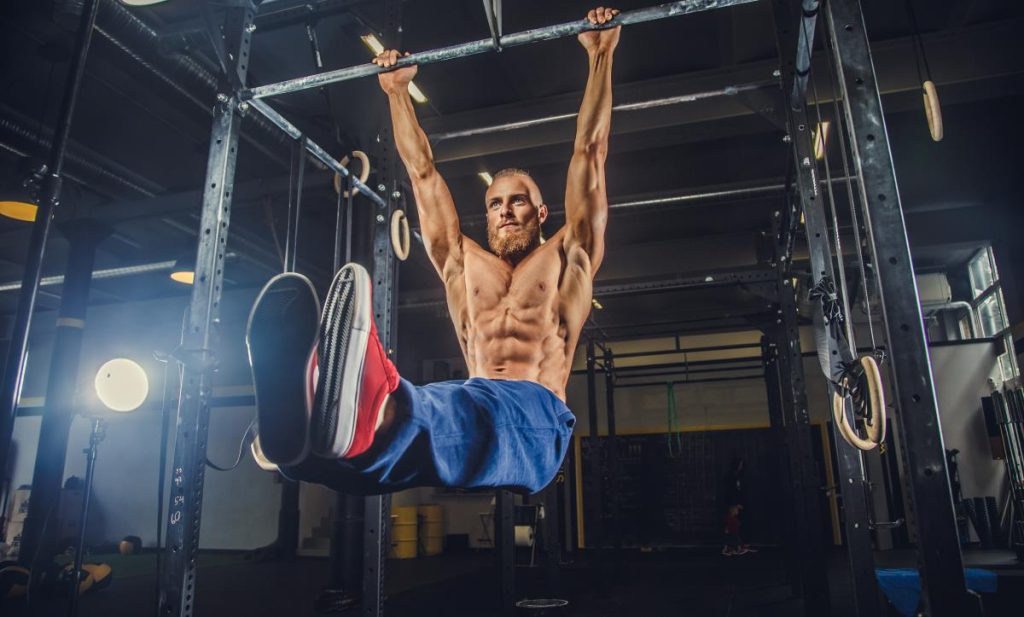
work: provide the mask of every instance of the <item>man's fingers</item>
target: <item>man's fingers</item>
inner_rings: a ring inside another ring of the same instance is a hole
[[[620,10],[607,7],[598,7],[588,12],[586,18],[591,24],[598,25],[602,25],[612,20],[615,16],[619,14]]]

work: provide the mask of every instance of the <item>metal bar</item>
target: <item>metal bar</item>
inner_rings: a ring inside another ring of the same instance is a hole
[[[778,88],[778,83],[774,80],[734,85],[711,90],[634,102],[617,104],[612,107],[612,112],[623,112],[645,110],[727,96],[735,96],[741,93],[767,88]],[[531,119],[488,126],[430,134],[429,138],[435,143],[445,140],[524,129],[577,118],[578,112],[557,114]]]
[[[825,5],[827,29],[835,52],[835,62],[857,175],[864,190],[859,192],[877,271],[900,418],[899,427],[910,480],[915,522],[917,526],[922,593],[920,614],[929,617],[976,615],[979,607],[968,596],[928,349],[908,241],[878,87],[860,3],[855,0],[832,0]]]
[[[91,275],[92,280],[115,278],[140,274],[170,270],[176,264],[176,260],[169,260],[129,266],[94,270]],[[39,286],[53,286],[65,284],[65,275],[57,275],[40,278]],[[20,291],[22,283],[18,282],[0,283],[0,292],[13,291]]]
[[[240,110],[254,109],[289,136],[294,139],[299,139],[304,137],[303,133],[293,124],[277,112],[265,102],[258,100],[239,103]],[[336,160],[315,142],[307,138],[305,142],[306,150],[330,169],[346,178],[352,175],[350,171]],[[385,206],[385,200],[356,178],[352,180],[356,188],[360,189],[360,193],[381,207]]]
[[[666,368],[683,368],[697,366],[709,366],[731,364],[741,362],[755,362],[760,361],[760,357],[748,356],[750,357],[692,361],[631,366],[620,366],[616,367],[616,374],[622,377],[624,373]],[[587,373],[585,369],[577,369],[572,372],[573,375],[583,374]]]
[[[20,559],[32,572],[43,573],[52,562],[57,539],[54,528],[44,537],[48,517],[58,503],[63,480],[70,430],[74,415],[76,390],[91,278],[97,245],[110,231],[94,221],[77,221],[62,229],[71,244],[66,267],[68,281],[62,294],[46,388],[45,407],[41,422],[32,478],[32,497],[22,533]]]
[[[763,379],[763,373],[749,376],[740,376],[721,378],[711,378],[691,380],[684,382],[657,381],[653,382],[627,383],[620,383],[615,386],[620,389],[627,388],[650,387],[663,387],[671,383],[678,386],[688,384],[710,383],[759,380]]]
[[[806,615],[829,615],[829,590],[826,559],[821,530],[821,513],[819,505],[821,481],[813,454],[811,428],[807,405],[795,296],[788,274],[780,264],[779,305],[782,312],[776,335],[779,349],[778,360],[783,407],[786,423],[784,428],[790,467],[790,483],[793,488],[796,506],[795,529],[796,534],[800,588]]]
[[[788,128],[792,146],[792,163],[796,171],[794,184],[799,193],[801,210],[804,214],[812,280],[816,284],[825,278],[835,281],[831,244],[826,221],[824,195],[819,189],[821,183],[817,177],[811,124],[807,112],[805,100],[818,4],[816,0],[803,0],[800,4],[802,14],[792,9],[798,3],[793,0],[776,0],[775,15],[779,50],[782,57],[796,57],[796,63],[783,66],[783,84],[793,84],[786,107]],[[831,430],[836,451],[839,491],[842,498],[843,520],[853,592],[855,614],[859,617],[867,617],[879,614],[878,592],[869,525],[868,486],[861,452],[845,441],[832,422]],[[824,378],[829,379],[841,369],[839,364],[850,350],[839,349],[837,340],[827,333],[820,304],[813,307],[818,350],[817,354]],[[830,380],[827,386],[829,409],[834,388]]]
[[[621,549],[622,545],[619,492],[619,466],[616,427],[615,406],[615,390],[616,386],[614,362],[614,354],[611,348],[604,349],[606,415],[607,427],[607,441],[609,468],[609,481],[611,505],[611,534],[613,546],[617,549]],[[620,559],[621,555],[617,553],[616,560]]]
[[[660,196],[640,197],[614,202],[608,205],[610,210],[651,209],[679,203],[700,203],[706,201],[719,199],[755,197],[785,193],[788,187],[786,183],[781,181],[772,183],[750,186],[741,186],[734,188],[709,189],[700,191]],[[460,218],[464,228],[486,224],[486,217],[482,215],[471,215]],[[557,204],[549,204],[549,217],[559,217],[564,216],[564,210],[553,210]],[[832,176],[832,183],[845,182],[852,179],[842,176]],[[819,182],[823,185],[828,181],[822,178]]]
[[[515,612],[515,572],[514,511],[515,507],[513,495],[509,490],[498,489],[496,493],[495,516],[496,555],[499,574],[500,589],[498,596],[500,604],[499,611],[502,616],[512,616]]]
[[[62,184],[62,172],[69,133],[93,32],[99,0],[85,0],[76,37],[75,54],[68,72],[56,129],[48,160],[48,172],[44,180],[35,220],[32,228],[18,303],[7,349],[7,356],[0,387],[0,477],[7,478],[8,464],[12,464],[10,454],[15,415],[20,397],[26,365],[29,333],[40,281],[47,240],[55,210],[60,200]]]
[[[399,196],[397,160],[391,123],[385,119],[378,128],[373,151],[374,158],[378,161],[378,178],[384,197],[372,192],[346,169],[342,175],[348,179],[349,187],[358,186],[377,206],[371,215],[372,253],[368,256],[372,264],[373,293],[372,302],[375,322],[385,353],[393,359],[397,322],[394,317],[398,285],[398,267],[390,244],[389,221]],[[385,565],[389,548],[386,541],[390,516],[391,500],[389,495],[378,495],[365,498],[365,530],[363,544],[362,616],[367,617],[380,617],[385,614],[384,601]],[[400,37],[401,7],[399,0],[385,0],[383,9],[385,17],[384,34],[386,40],[398,41]]]
[[[588,547],[599,547],[603,539],[602,502],[600,455],[600,449],[597,402],[596,385],[596,365],[595,344],[592,339],[588,339],[586,353],[587,375],[587,390],[589,441],[590,449],[589,453],[588,468],[584,476],[586,492],[584,496],[585,512],[591,515],[585,519],[586,543]]]
[[[647,22],[725,7],[751,3],[757,0],[684,0],[642,9],[622,12],[606,25],[595,25],[584,19],[503,36],[499,39],[501,48],[507,48],[576,35],[582,32]],[[243,98],[257,99],[310,89],[329,84],[374,75],[385,71],[374,64],[366,64],[297,78],[253,88],[243,94]],[[495,49],[495,43],[489,38],[413,54],[399,59],[395,67],[430,64],[487,52]]]
[[[670,277],[636,281],[628,283],[604,283],[595,285],[593,296],[602,298],[643,293],[659,293],[677,291],[687,289],[717,287],[735,285],[749,285],[772,282],[775,275],[773,270],[766,268],[753,268],[748,270],[725,272],[717,272],[708,274]],[[404,302],[398,307],[401,309],[418,309],[442,307],[446,306],[446,299],[440,298]]]
[[[177,417],[163,564],[159,585],[159,614],[163,617],[191,617],[195,606],[197,564],[205,468],[210,396],[217,362],[213,352],[221,300],[227,241],[241,121],[237,99],[231,98],[215,106],[198,238],[195,278],[180,350],[176,355],[183,369]],[[225,47],[243,78],[250,46],[254,8],[250,1],[225,11],[224,28]]]
[[[764,373],[770,425],[772,430],[772,438],[778,458],[778,484],[782,507],[784,508],[783,532],[784,536],[785,565],[788,583],[798,590],[800,578],[799,557],[799,543],[797,524],[799,503],[793,491],[792,472],[790,465],[791,452],[787,439],[786,425],[787,421],[783,407],[779,361],[778,328],[773,328],[766,332],[762,340],[762,355],[764,359]]]
[[[758,349],[761,343],[751,343],[749,344],[734,344],[711,346],[665,350],[657,350],[642,352],[636,352],[616,354],[615,358],[622,359],[644,357],[663,355],[672,355],[692,353],[722,351],[745,349]]]
[[[675,370],[647,372],[636,374],[619,375],[620,379],[673,376],[679,376],[684,377],[689,374],[722,373],[749,370],[759,370],[762,368],[759,364],[752,366],[728,366],[717,368],[707,368],[689,369],[685,367]],[[686,383],[685,379],[678,383]]]
[[[78,522],[79,526],[73,562],[73,576],[69,579],[67,588],[70,598],[67,610],[69,617],[77,617],[80,595],[80,584],[79,573],[82,567],[84,557],[89,507],[92,496],[98,445],[105,438],[105,428],[103,419],[95,417],[91,419],[91,429],[89,445],[85,451],[87,465],[82,502],[82,506]]]
[[[284,272],[295,272],[298,245],[299,225],[301,217],[301,204],[306,158],[304,154],[306,138],[302,137],[292,142],[291,164],[289,178],[289,188],[286,237],[284,256]]]
[[[796,49],[793,85],[791,89],[790,100],[795,109],[803,108],[806,99],[806,91],[810,75],[812,58],[813,44],[819,7],[819,0],[802,0],[798,40]]]

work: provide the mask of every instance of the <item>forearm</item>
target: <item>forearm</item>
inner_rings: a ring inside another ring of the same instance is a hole
[[[414,183],[419,179],[423,179],[435,171],[432,152],[428,139],[419,124],[408,92],[405,88],[387,93],[395,143],[400,157]]]
[[[450,256],[460,254],[461,231],[457,214],[448,186],[435,168],[429,141],[419,124],[408,92],[403,88],[399,91],[389,91],[387,95],[393,127],[394,140],[399,154],[406,168],[411,181],[423,237],[430,257],[441,273]]]
[[[612,51],[599,49],[589,53],[589,72],[587,84],[577,121],[575,148],[577,152],[597,149],[602,153],[606,150],[610,132],[612,104],[612,83],[611,79],[613,55]]]

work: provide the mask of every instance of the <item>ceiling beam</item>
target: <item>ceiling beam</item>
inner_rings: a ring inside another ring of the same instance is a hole
[[[938,87],[1024,73],[1024,37],[1018,36],[1024,25],[1021,20],[1009,20],[961,29],[933,33],[923,36]],[[771,60],[744,64],[724,70],[704,71],[615,86],[615,101],[629,103],[718,90],[768,80],[779,63]],[[574,121],[567,119],[522,130],[508,130],[487,134],[441,140],[433,145],[436,162],[445,162],[571,142],[574,136]],[[752,115],[756,112],[738,96],[720,96],[686,103],[618,114],[613,125],[613,134],[621,135]],[[421,120],[429,136],[575,113],[583,92],[481,109]],[[873,42],[872,51],[882,94],[919,90],[912,39],[904,38]],[[820,76],[817,90],[819,101],[832,101],[832,94],[827,78],[829,68],[825,54],[817,54],[813,73]]]

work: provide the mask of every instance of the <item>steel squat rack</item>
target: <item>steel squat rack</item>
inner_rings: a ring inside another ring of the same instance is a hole
[[[905,229],[874,70],[859,0],[768,0],[773,10],[781,60],[775,90],[784,117],[773,118],[786,128],[796,177],[786,206],[774,216],[774,296],[779,319],[766,330],[762,350],[770,396],[772,424],[781,429],[793,506],[790,530],[790,578],[808,616],[829,614],[826,566],[816,510],[820,490],[812,481],[814,471],[790,258],[801,212],[805,217],[814,279],[830,274],[832,248],[825,226],[822,185],[831,190],[831,180],[818,178],[805,95],[811,76],[811,55],[820,11],[823,15],[825,50],[831,49],[831,76],[837,80],[854,165],[849,174],[863,212],[877,275],[900,417],[900,439],[914,510],[927,516],[916,516],[922,588],[921,616],[939,617],[975,614],[966,591],[931,373]],[[202,206],[195,278],[178,360],[183,366],[159,594],[160,617],[191,616],[195,608],[197,563],[212,379],[216,361],[212,349],[219,316],[240,126],[244,114],[259,114],[293,139],[293,153],[302,149],[346,180],[376,208],[373,248],[374,312],[386,348],[390,349],[394,331],[396,260],[389,249],[388,219],[402,201],[389,127],[381,126],[377,190],[372,190],[266,102],[271,97],[380,73],[380,67],[367,64],[251,88],[245,86],[257,7],[255,0],[224,1],[223,38],[214,43],[226,69],[214,114]],[[31,241],[4,375],[0,440],[0,460],[6,460],[21,383],[30,321],[40,279],[47,235],[60,194],[61,165],[68,131],[100,0],[86,0],[58,127]],[[837,442],[846,534],[858,617],[880,614],[874,576],[862,455]],[[501,33],[500,0],[484,0],[491,37],[400,58],[397,66],[432,63],[601,29],[583,20],[507,35]],[[383,614],[382,590],[388,498],[366,497],[363,529],[361,614],[372,617]],[[635,24],[750,3],[756,0],[686,0],[622,13],[604,27]],[[513,609],[510,497],[500,491],[501,611],[510,615]],[[385,0],[385,41],[399,47],[401,0]],[[597,360],[592,346],[587,358],[592,372]],[[606,350],[607,371],[613,371],[614,355]],[[721,93],[726,96],[747,88],[738,85]]]

